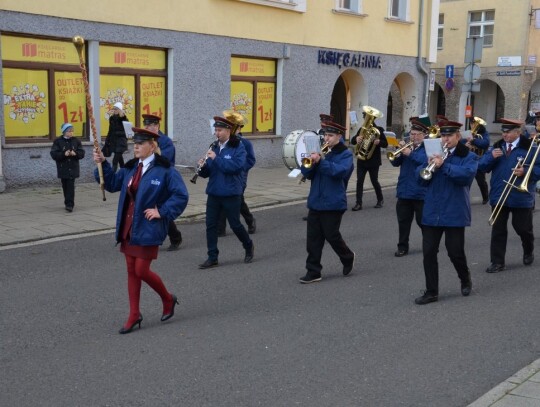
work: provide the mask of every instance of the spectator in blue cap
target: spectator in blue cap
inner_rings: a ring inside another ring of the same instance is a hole
[[[63,123],[60,130],[62,135],[54,141],[50,153],[52,158],[56,161],[57,171],[57,177],[61,179],[64,198],[65,209],[69,212],[73,212],[75,193],[75,178],[78,178],[80,173],[79,160],[84,158],[85,152],[79,139],[73,137],[74,129],[72,123]]]

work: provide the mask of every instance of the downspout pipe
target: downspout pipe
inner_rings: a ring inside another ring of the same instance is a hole
[[[422,57],[422,43],[424,23],[424,0],[420,0],[419,13],[419,24],[418,39],[417,54],[418,52],[417,61],[417,67],[419,71],[425,75],[425,80],[424,87],[425,91],[423,96],[422,105],[422,114],[427,114],[428,112],[429,83],[429,72]]]

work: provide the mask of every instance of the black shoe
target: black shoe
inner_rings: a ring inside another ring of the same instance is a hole
[[[355,260],[355,254],[353,251],[353,257],[352,261],[349,265],[343,266],[343,271],[342,271],[344,276],[345,276],[349,275],[352,270],[354,266]]]
[[[303,277],[302,277],[299,279],[300,283],[305,284],[307,284],[321,281],[322,279],[321,275],[313,275],[309,273],[308,273]]]
[[[177,297],[173,293],[172,298],[173,303],[172,308],[169,314],[163,314],[161,318],[161,321],[163,322],[173,317],[175,311],[175,307],[178,303],[179,306],[179,304]]]
[[[198,268],[200,269],[204,269],[216,267],[218,266],[218,262],[217,260],[213,260],[207,259],[204,263],[200,264],[199,264]]]
[[[464,296],[469,296],[472,290],[472,282],[469,281],[469,282],[461,284],[461,294]]]
[[[407,255],[408,254],[408,250],[398,249],[395,253],[395,257],[402,257]]]
[[[140,330],[141,326],[141,323],[143,319],[142,314],[141,313],[139,316],[139,319],[133,323],[130,327],[123,327],[119,330],[119,334],[126,334],[130,333],[134,329],[137,324]]]
[[[426,290],[422,296],[415,299],[415,303],[419,305],[424,305],[433,302],[437,302],[438,300],[438,295],[436,294],[428,293]]]
[[[254,255],[254,244],[252,241],[251,246],[249,249],[246,249],[244,261],[244,263],[251,263],[253,259]]]
[[[523,264],[526,265],[531,265],[533,263],[534,259],[534,254],[530,254],[528,255],[524,255],[523,258]]]
[[[382,208],[384,203],[384,200],[379,200],[381,201],[378,201],[376,205],[375,204],[374,208]]]
[[[248,233],[250,234],[254,234],[256,231],[256,222],[254,218],[249,226],[248,224]]]
[[[308,219],[307,215],[306,217],[305,215],[302,219],[303,221],[307,221]]]
[[[66,211],[71,212],[73,211],[73,206],[66,205],[68,206],[65,206]]]
[[[356,204],[352,209],[352,211],[357,211],[362,210],[362,203],[356,203]]]
[[[224,230],[222,231],[218,231],[218,237],[225,237],[226,235],[226,231]]]
[[[496,273],[504,270],[505,269],[505,265],[503,264],[492,263],[486,270],[487,273]]]
[[[178,240],[180,241],[171,241],[170,245],[167,249],[167,251],[174,251],[178,250],[180,245],[182,242],[182,240]]]

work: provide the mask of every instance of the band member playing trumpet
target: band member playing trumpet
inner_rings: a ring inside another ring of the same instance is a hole
[[[461,137],[460,131],[461,123],[449,121],[438,122],[441,135],[441,141],[447,152],[445,160],[440,154],[430,158],[430,164],[434,164],[434,171],[428,182],[419,176],[424,166],[417,167],[417,177],[420,182],[427,182],[427,188],[424,203],[422,221],[423,249],[423,261],[426,284],[426,290],[423,295],[415,299],[415,303],[421,305],[438,301],[439,275],[437,256],[442,235],[445,234],[445,244],[448,255],[456,270],[461,283],[461,294],[466,297],[471,293],[472,283],[465,253],[465,227],[471,225],[471,211],[469,195],[470,187],[476,173],[478,165],[478,157],[467,148],[464,144],[460,143]]]
[[[324,134],[324,140],[327,144],[329,151],[324,157],[318,153],[311,153],[311,167],[301,166],[302,173],[311,183],[307,204],[309,210],[307,222],[307,246],[306,275],[300,278],[301,283],[306,284],[320,281],[322,268],[321,261],[323,247],[326,239],[339,257],[343,266],[342,273],[346,276],[353,270],[355,255],[346,244],[339,230],[343,213],[347,210],[346,181],[351,174],[353,161],[352,154],[341,140],[346,131],[345,127],[333,122],[322,123]]]
[[[530,157],[521,165],[516,164],[527,156],[532,157],[531,151],[537,148],[532,140],[521,135],[522,122],[517,120],[500,119],[501,123],[502,140],[495,143],[492,150],[480,159],[479,167],[482,171],[491,172],[490,190],[490,204],[494,210],[499,206],[500,212],[492,224],[490,253],[491,263],[485,272],[494,273],[505,270],[505,256],[508,232],[507,224],[510,213],[512,214],[512,225],[515,231],[521,239],[523,251],[523,265],[531,265],[534,260],[533,210],[535,199],[535,182],[540,179],[540,169],[537,161],[532,163]],[[525,192],[519,191],[515,188],[529,169],[531,172]],[[510,186],[507,182],[514,177],[514,186]]]
[[[485,127],[486,123],[478,117],[475,117],[471,125],[471,134],[467,136],[467,138],[462,140],[469,149],[480,157],[488,150],[490,143],[489,133]],[[482,204],[486,204],[489,200],[488,185],[486,181],[485,173],[479,169],[476,174],[475,178],[482,195]]]
[[[207,260],[199,265],[200,270],[218,266],[218,228],[219,216],[221,209],[225,212],[227,219],[232,230],[241,242],[245,251],[244,263],[250,263],[254,258],[254,245],[248,233],[240,221],[240,212],[242,196],[244,189],[244,180],[243,176],[246,160],[246,150],[243,144],[231,131],[236,125],[223,117],[214,116],[215,135],[219,143],[208,150],[205,158],[199,160],[200,171],[199,175],[204,178],[209,178],[206,190],[207,195],[206,216]]]
[[[410,141],[407,143],[400,141],[400,147],[397,151],[402,151],[396,156],[396,152],[392,153],[394,158],[390,160],[392,166],[400,168],[396,192],[397,201],[396,206],[396,211],[399,229],[399,237],[395,257],[402,257],[408,254],[409,248],[409,237],[412,223],[414,218],[421,229],[422,213],[427,186],[417,182],[415,175],[416,168],[421,165],[426,166],[427,162],[427,157],[423,144],[423,140],[427,135],[429,127],[418,119],[413,119],[411,122],[411,128],[409,134]]]

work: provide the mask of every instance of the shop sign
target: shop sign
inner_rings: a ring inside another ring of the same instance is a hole
[[[380,56],[368,54],[354,53],[345,53],[334,51],[318,50],[318,64],[333,65],[337,66],[338,68],[347,67],[369,68],[374,69],[382,69],[382,61]]]
[[[1,40],[2,60],[29,62],[39,62],[61,64],[74,64],[79,65],[79,58],[76,49],[71,41],[60,41],[48,40],[26,37],[19,37],[6,35],[2,35]]]
[[[496,76],[519,76],[521,75],[521,71],[519,70],[511,70],[507,71],[498,71],[496,72]]]
[[[99,49],[100,67],[144,69],[149,69],[162,70],[166,69],[166,52],[162,50],[155,50],[143,48],[135,48],[114,46],[100,45]]]

